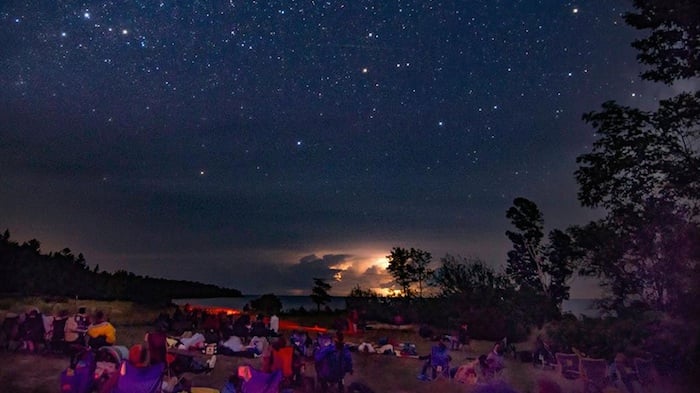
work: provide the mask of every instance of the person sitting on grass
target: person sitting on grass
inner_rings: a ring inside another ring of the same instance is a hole
[[[95,322],[89,326],[87,330],[88,342],[88,346],[94,349],[98,349],[101,347],[114,345],[116,341],[116,330],[112,324],[105,319],[104,311],[98,310],[95,315]]]

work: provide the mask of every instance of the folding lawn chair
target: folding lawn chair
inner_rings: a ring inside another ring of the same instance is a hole
[[[280,384],[282,380],[282,372],[279,370],[273,373],[265,373],[248,365],[239,365],[238,370],[238,375],[243,381],[241,389],[241,393],[275,393],[279,392]]]
[[[580,358],[580,366],[584,384],[584,393],[602,393],[607,386],[609,385],[610,381],[608,374],[608,366],[606,361],[602,359]]]
[[[654,374],[653,362],[650,359],[636,358],[634,360],[634,364],[637,375],[638,380],[643,387],[646,387],[654,384],[656,381]]]
[[[66,353],[68,348],[67,344],[65,340],[65,326],[68,318],[56,318],[52,320],[50,333],[49,337],[47,341],[47,348],[49,352],[56,354],[62,354]]]
[[[442,378],[450,380],[450,362],[448,358],[441,356],[431,356],[431,366],[433,370],[434,379],[438,379]]]
[[[157,393],[161,391],[163,377],[164,365],[158,364],[145,367],[137,367],[133,365],[128,361],[124,361],[121,366],[120,375],[113,393]]]
[[[554,354],[558,364],[559,364],[562,376],[568,379],[577,379],[581,376],[580,367],[580,359],[578,355],[574,354],[566,354],[557,352],[559,353]]]

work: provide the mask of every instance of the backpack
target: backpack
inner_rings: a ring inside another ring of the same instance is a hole
[[[96,366],[96,357],[93,351],[85,349],[75,354],[71,357],[70,366],[60,373],[60,393],[88,393],[92,391],[94,383],[94,377]]]

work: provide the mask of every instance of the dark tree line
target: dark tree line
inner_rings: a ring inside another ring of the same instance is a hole
[[[127,300],[151,304],[162,304],[176,298],[215,297],[233,297],[242,296],[240,291],[196,282],[180,280],[171,280],[138,275],[122,270],[111,273],[99,270],[98,266],[90,268],[82,254],[74,255],[68,247],[58,252],[41,253],[39,240],[34,239],[20,243],[11,240],[9,229],[0,236],[0,293],[23,296],[36,295],[43,296],[74,297],[110,300]]]
[[[446,256],[431,277],[431,284],[438,287],[441,299],[449,299],[444,309],[460,313],[473,313],[476,307],[492,308],[517,321],[528,323],[559,320],[561,303],[569,297],[569,280],[576,274],[598,278],[605,293],[598,306],[606,318],[568,325],[557,333],[570,346],[585,347],[595,356],[609,357],[616,352],[636,347],[654,357],[658,367],[667,372],[680,372],[695,369],[700,362],[700,303],[696,301],[700,295],[700,92],[696,88],[659,101],[656,109],[642,109],[621,105],[613,101],[605,102],[600,110],[586,113],[582,119],[594,128],[596,139],[590,151],[577,157],[579,167],[574,174],[579,187],[578,198],[582,206],[597,209],[604,216],[585,225],[553,230],[545,237],[543,216],[535,202],[517,197],[506,215],[516,229],[505,232],[512,243],[504,273],[495,272],[476,261]],[[700,74],[700,2],[684,0],[634,0],[635,10],[625,15],[625,22],[649,34],[631,44],[639,50],[638,61],[649,67],[640,75],[643,80],[671,84],[684,80],[692,83],[675,84],[676,89],[696,85]],[[390,272],[406,298],[410,298],[416,280],[407,250],[395,248],[390,257]],[[605,338],[595,342],[585,337]]]

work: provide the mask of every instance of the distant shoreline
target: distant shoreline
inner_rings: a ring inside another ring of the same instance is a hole
[[[242,310],[244,306],[262,295],[244,295],[240,297],[206,298],[194,298],[172,299],[173,303],[180,305],[188,304],[216,307],[223,307]],[[599,316],[599,310],[591,308],[595,299],[589,298],[577,298],[573,299],[565,300],[562,305],[562,311],[565,313],[570,313],[579,318],[581,314],[590,317],[595,317]],[[311,300],[309,296],[299,295],[279,295],[278,297],[282,303],[282,310],[287,311],[296,310],[303,306],[307,310],[315,310],[316,306]],[[328,306],[332,310],[346,310],[345,296],[333,296],[331,301],[321,308]]]

